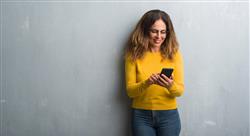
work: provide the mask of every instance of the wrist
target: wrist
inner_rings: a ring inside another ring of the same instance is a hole
[[[145,82],[147,86],[148,84],[148,86],[154,84],[149,80],[151,79],[147,79]]]
[[[169,91],[172,87],[174,83],[173,81],[172,83],[165,87],[168,89]]]

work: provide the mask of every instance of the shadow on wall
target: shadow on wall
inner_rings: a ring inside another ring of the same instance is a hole
[[[125,48],[127,43],[123,43],[122,45],[123,45],[120,51],[119,51],[120,53],[117,65],[119,75],[120,79],[119,82],[120,80],[118,87],[119,87],[117,92],[118,92],[116,96],[117,96],[116,99],[117,103],[122,106],[123,110],[121,111],[125,111],[123,115],[122,120],[125,122],[121,122],[121,124],[124,128],[124,130],[122,130],[122,134],[125,136],[132,136],[131,129],[131,99],[127,96],[125,84],[125,62],[124,58],[125,52]],[[126,42],[127,40],[129,38],[126,38]]]

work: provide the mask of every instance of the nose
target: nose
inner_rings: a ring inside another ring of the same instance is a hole
[[[161,36],[161,33],[159,31],[156,36],[158,38],[162,37]]]

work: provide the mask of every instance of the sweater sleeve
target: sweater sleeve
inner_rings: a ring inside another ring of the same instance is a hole
[[[132,59],[130,57],[126,56],[125,61],[125,75],[127,95],[131,98],[133,98],[139,96],[143,93],[143,89],[144,90],[148,87],[148,83],[147,85],[146,80],[138,82],[137,83],[136,76],[136,63],[132,61]]]
[[[174,97],[178,97],[182,95],[184,91],[184,76],[183,59],[181,54],[180,51],[178,51],[175,56],[174,60],[175,62],[175,66],[173,74],[174,81],[172,85],[168,90],[171,96],[172,95]]]

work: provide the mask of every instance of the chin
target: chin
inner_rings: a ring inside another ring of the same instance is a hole
[[[154,44],[154,47],[160,47],[162,43],[158,44]]]

